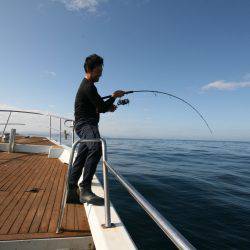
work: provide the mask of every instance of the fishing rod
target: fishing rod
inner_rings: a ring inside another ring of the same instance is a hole
[[[203,120],[212,135],[213,132],[208,123],[200,112],[191,104],[187,101],[175,95],[171,94],[167,92],[158,91],[154,90],[132,90],[130,91],[126,91],[124,94],[126,95],[134,93],[142,93],[142,92],[146,93],[163,94],[177,99],[183,102],[193,109],[200,117]],[[117,104],[120,105],[125,105],[129,103],[129,99],[120,99]],[[107,99],[111,97],[111,95],[106,96],[102,97],[102,99]]]

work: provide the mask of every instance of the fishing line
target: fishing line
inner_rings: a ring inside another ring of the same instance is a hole
[[[171,94],[167,92],[158,91],[154,90],[130,90],[132,91],[127,91],[126,90],[125,95],[135,93],[142,93],[142,92],[146,93],[163,94],[177,99],[183,102],[193,109],[196,112],[206,125],[212,135],[213,133],[213,132],[208,123],[204,117],[198,110],[197,108],[196,108],[191,104],[187,101],[175,95]],[[129,100],[127,99],[121,99],[118,101],[118,105],[124,105],[129,103]],[[106,99],[111,97],[111,95],[106,96],[102,97],[102,99]]]

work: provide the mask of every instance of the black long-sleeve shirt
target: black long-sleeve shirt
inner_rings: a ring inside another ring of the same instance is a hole
[[[112,106],[113,102],[114,104],[115,98],[113,97],[110,98],[106,101],[104,101],[98,93],[96,88],[95,85],[85,78],[84,78],[81,83],[77,92],[75,100],[75,123],[79,122],[80,121],[86,124],[95,125],[97,125],[99,121],[100,117],[99,113],[104,113],[108,111]]]

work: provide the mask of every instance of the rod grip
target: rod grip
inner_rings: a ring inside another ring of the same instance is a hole
[[[111,95],[106,96],[102,97],[102,99],[107,99],[111,97]],[[135,91],[126,91],[125,94],[130,94],[134,92]]]

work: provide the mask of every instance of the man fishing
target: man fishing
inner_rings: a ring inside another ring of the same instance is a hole
[[[98,82],[102,74],[103,66],[103,58],[95,54],[94,54],[87,57],[84,64],[85,76],[80,85],[75,98],[75,130],[78,136],[82,139],[95,139],[100,137],[98,126],[100,116],[99,113],[114,112],[117,108],[114,104],[115,99],[123,96],[125,92],[121,90],[115,91],[108,100],[104,101],[98,93],[94,84]],[[86,202],[97,205],[101,205],[105,202],[103,199],[92,192],[91,187],[92,180],[96,170],[97,166],[102,154],[101,143],[97,142],[87,142],[85,143],[80,143],[77,155],[72,167],[69,171],[68,182],[68,188],[67,203],[74,203],[74,204]],[[83,179],[79,185],[80,194],[79,196],[77,190],[78,188],[78,181],[82,173],[83,170]]]

